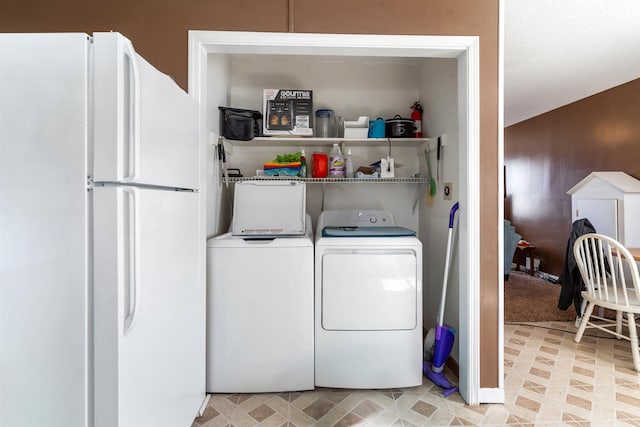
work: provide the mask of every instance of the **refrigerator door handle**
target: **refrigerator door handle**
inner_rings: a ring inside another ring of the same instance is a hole
[[[128,175],[123,178],[123,181],[136,181],[140,176],[140,153],[141,149],[140,124],[141,109],[140,98],[140,75],[137,60],[137,55],[131,43],[128,39],[123,42],[123,52],[128,61],[129,83],[129,91],[128,96],[130,105],[128,123],[128,148],[128,157],[129,161],[128,168]]]
[[[128,267],[125,274],[125,281],[124,292],[125,302],[123,336],[128,335],[133,329],[137,320],[140,309],[141,298],[140,258],[140,235],[140,224],[138,188],[132,187],[122,187],[125,196],[124,229],[124,243],[126,247],[125,263]]]

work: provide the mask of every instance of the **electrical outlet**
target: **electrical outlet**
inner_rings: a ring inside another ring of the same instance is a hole
[[[443,186],[443,194],[444,200],[452,200],[452,192],[453,190],[452,183],[444,183]]]

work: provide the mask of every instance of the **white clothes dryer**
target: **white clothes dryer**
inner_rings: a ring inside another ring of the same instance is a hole
[[[315,267],[315,386],[345,388],[393,388],[417,386],[422,383],[422,244],[413,231],[396,225],[390,212],[383,211],[324,211],[319,217],[316,232]]]

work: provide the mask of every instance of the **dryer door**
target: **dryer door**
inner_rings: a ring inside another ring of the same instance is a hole
[[[416,252],[408,248],[394,249],[328,249],[322,257],[322,327],[326,330],[413,330],[418,325],[417,314],[418,293],[417,284],[418,266]]]

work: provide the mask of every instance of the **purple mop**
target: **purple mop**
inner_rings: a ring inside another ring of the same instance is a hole
[[[433,382],[440,387],[444,389],[443,394],[446,397],[457,391],[457,387],[448,381],[443,371],[445,363],[449,356],[453,346],[455,338],[455,329],[448,325],[443,325],[444,311],[446,297],[450,257],[452,241],[452,234],[455,214],[459,207],[458,202],[456,202],[451,209],[450,213],[447,248],[445,262],[442,296],[439,311],[435,333],[435,339],[433,345],[433,354],[431,358],[427,357],[423,364],[423,373]],[[433,333],[433,331],[429,331],[426,341],[428,341]],[[430,349],[425,348],[425,353],[430,355]],[[431,346],[425,342],[425,347]]]

